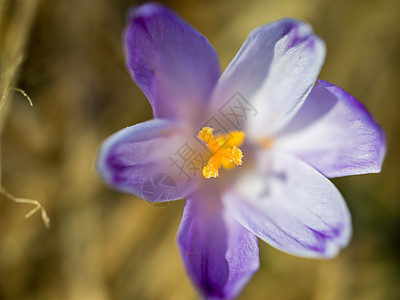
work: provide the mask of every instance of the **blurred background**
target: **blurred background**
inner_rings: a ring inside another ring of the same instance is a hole
[[[105,138],[119,129],[152,118],[151,108],[143,94],[131,80],[125,68],[121,40],[127,9],[143,2],[131,0],[0,0],[0,88],[2,108],[0,115],[2,166],[2,186],[14,196],[41,200],[51,219],[51,227],[47,230],[38,213],[26,220],[24,216],[33,206],[15,203],[0,195],[0,299],[179,299],[197,299],[197,295],[185,274],[175,241],[184,203],[179,201],[157,208],[139,199],[112,191],[103,185],[94,170],[94,162],[98,147]],[[239,299],[325,300],[348,299],[400,299],[400,188],[398,171],[400,166],[399,146],[400,114],[400,0],[305,0],[229,1],[173,0],[165,2],[208,38],[219,54],[222,68],[226,67],[252,29],[281,17],[292,16],[307,20],[327,44],[328,54],[320,77],[345,89],[364,103],[387,133],[388,152],[381,174],[348,177],[334,180],[347,201],[353,217],[354,235],[351,244],[335,259],[327,261],[301,259],[284,254],[260,241],[261,267]],[[32,108],[23,95],[9,87],[24,89],[35,104]]]

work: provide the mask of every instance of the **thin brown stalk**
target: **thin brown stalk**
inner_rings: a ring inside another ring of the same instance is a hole
[[[10,110],[9,106],[10,91],[16,91],[22,94],[28,101],[31,106],[33,105],[32,101],[26,92],[19,88],[13,86],[18,78],[19,68],[23,59],[26,46],[39,1],[37,0],[29,0],[14,2],[7,0],[0,0],[0,138],[4,128],[4,124]],[[11,194],[3,187],[2,182],[1,144],[1,139],[0,139],[0,194],[6,198],[16,203],[34,205],[35,207],[26,214],[24,218],[28,218],[40,210],[43,221],[47,228],[50,224],[50,220],[45,209],[38,200],[16,197]],[[9,13],[12,6],[15,6],[14,13]]]

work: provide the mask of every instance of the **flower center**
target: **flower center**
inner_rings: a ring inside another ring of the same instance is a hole
[[[230,169],[234,167],[242,164],[242,160],[243,156],[242,151],[238,148],[242,143],[245,136],[244,132],[240,131],[232,131],[227,134],[217,135],[214,139],[213,132],[213,128],[209,127],[203,127],[198,134],[198,138],[204,141],[213,153],[207,164],[203,169],[203,175],[206,179],[213,177],[215,178],[219,176],[218,170],[222,166],[226,169]]]

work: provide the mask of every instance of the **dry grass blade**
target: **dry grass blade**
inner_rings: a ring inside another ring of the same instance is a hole
[[[28,38],[29,33],[35,14],[38,3],[37,0],[22,1],[16,4],[6,0],[0,1],[0,34],[2,35],[0,38],[0,113],[0,135],[1,135],[4,123],[9,111],[7,100],[10,90],[16,91],[22,94],[28,101],[31,106],[33,105],[32,101],[25,91],[21,89],[12,87],[18,76],[18,70],[23,58],[24,51]],[[37,200],[13,197],[1,184],[1,157],[0,159],[0,193],[13,202],[17,203],[34,205],[35,207],[24,216],[28,218],[40,210],[45,227],[50,227],[50,220],[42,204]],[[13,4],[18,6],[14,14],[9,14],[9,9]]]
[[[12,195],[2,187],[0,187],[0,193],[8,199],[16,203],[34,205],[35,207],[28,212],[25,216],[26,220],[27,219],[40,210],[42,219],[46,227],[49,228],[50,226],[50,220],[45,209],[42,205],[38,200],[29,199],[25,198],[18,198]]]
[[[30,106],[33,106],[33,102],[32,101],[28,94],[23,90],[19,88],[12,88],[12,90],[13,90],[20,93],[25,97],[28,102],[29,102]]]

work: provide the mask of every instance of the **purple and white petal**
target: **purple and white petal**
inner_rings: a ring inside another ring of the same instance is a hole
[[[171,121],[159,119],[154,119],[121,130],[111,136],[104,142],[99,151],[97,161],[97,170],[104,181],[115,189],[132,194],[152,202],[160,202],[180,199],[187,196],[193,186],[193,180],[189,180],[171,165],[171,158],[176,150],[177,145],[183,144],[185,140],[184,134],[181,133],[179,129],[181,126],[177,123]]]
[[[283,19],[258,28],[251,33],[238,53],[222,75],[213,94],[212,101],[213,110],[218,110],[226,104],[231,97],[238,93],[246,99],[253,107],[257,113],[256,116],[247,116],[248,132],[257,137],[270,135],[278,130],[288,122],[305,100],[316,80],[324,60],[325,54],[325,44],[312,31],[311,27],[306,23],[292,19]]]
[[[128,67],[134,80],[146,95],[152,106],[155,117],[166,118],[184,118],[189,119],[199,115],[199,111],[205,106],[220,74],[219,61],[216,52],[204,36],[185,22],[172,11],[161,5],[152,3],[140,6],[130,12],[128,25],[124,35],[125,51]]]
[[[182,220],[177,237],[179,246],[187,272],[202,295],[207,299],[235,299],[259,267],[259,255],[257,238],[222,210],[220,200],[211,192],[202,191],[190,196],[186,201]]]
[[[223,196],[223,202],[228,208],[229,212],[246,228],[271,245],[282,251],[299,256],[317,258],[330,258],[335,256],[339,250],[347,245],[351,236],[351,223],[349,211],[340,193],[332,183],[317,171],[307,164],[296,158],[278,153],[267,152],[260,155],[258,172],[243,175],[236,186]]]
[[[303,106],[298,113],[276,140],[277,149],[294,154],[314,167],[327,177],[337,177],[350,175],[380,172],[386,149],[385,135],[382,129],[359,101],[342,89],[327,82],[321,80],[313,89]]]

